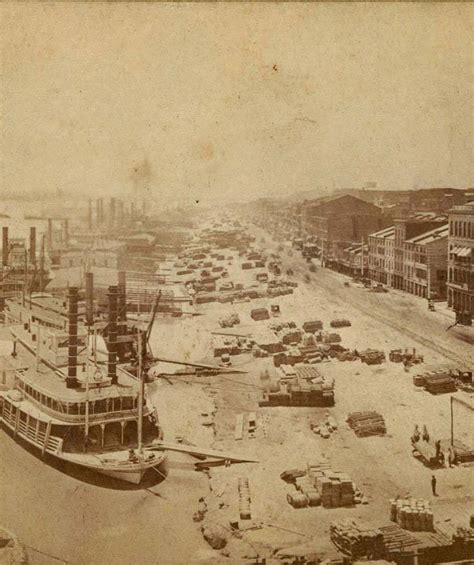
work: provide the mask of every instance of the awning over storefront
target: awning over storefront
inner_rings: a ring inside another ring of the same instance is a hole
[[[472,249],[467,247],[462,247],[457,254],[458,257],[470,257],[471,255]]]
[[[457,256],[458,257],[467,257],[471,256],[472,250],[471,248],[467,247],[455,247],[449,252],[452,254]]]

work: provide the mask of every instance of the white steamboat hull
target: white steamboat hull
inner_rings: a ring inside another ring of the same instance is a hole
[[[62,451],[62,441],[50,435],[43,429],[30,427],[10,417],[4,411],[3,416],[0,412],[0,423],[12,432],[15,438],[20,438],[39,450],[42,455],[48,454],[56,459],[120,480],[134,484],[139,485],[148,470],[153,469],[162,476],[165,474],[158,469],[167,459],[166,453],[162,451],[148,450],[144,448],[142,457],[137,461],[131,461],[127,450],[103,453],[68,453]]]

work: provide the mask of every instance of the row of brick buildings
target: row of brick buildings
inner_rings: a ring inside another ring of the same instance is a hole
[[[427,299],[447,300],[450,307],[468,324],[474,315],[474,202],[456,205],[446,210],[447,203],[461,200],[458,193],[441,195],[436,199],[436,193],[429,192],[426,203],[435,202],[434,211],[420,211],[411,213],[408,217],[394,218],[386,209],[348,193],[303,204],[301,215],[301,230],[305,240],[316,246],[323,265],[357,276],[367,277],[373,280]],[[469,196],[464,195],[464,201],[469,200]]]

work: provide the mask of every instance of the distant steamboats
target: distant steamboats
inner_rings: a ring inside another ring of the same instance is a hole
[[[36,228],[30,227],[30,235],[29,248],[27,249],[25,242],[20,239],[9,239],[9,227],[3,227],[2,232],[2,261],[0,271],[0,311],[3,311],[5,300],[24,294],[34,292],[43,291],[51,280],[49,272],[46,268],[45,263],[44,241],[42,239],[40,259],[38,263],[36,256]]]

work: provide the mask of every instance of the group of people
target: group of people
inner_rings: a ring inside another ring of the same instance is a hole
[[[447,459],[449,467],[453,467],[457,463],[456,458],[456,453],[453,447],[451,445],[448,450],[447,455],[443,451],[441,447],[441,440],[436,440],[435,445],[436,452],[434,458],[436,463],[440,464],[442,466],[446,466],[446,459]],[[423,425],[423,429],[421,434],[418,425],[415,425],[414,433],[411,438],[412,445],[415,446],[421,439],[429,444],[430,436],[428,431],[426,425]]]

